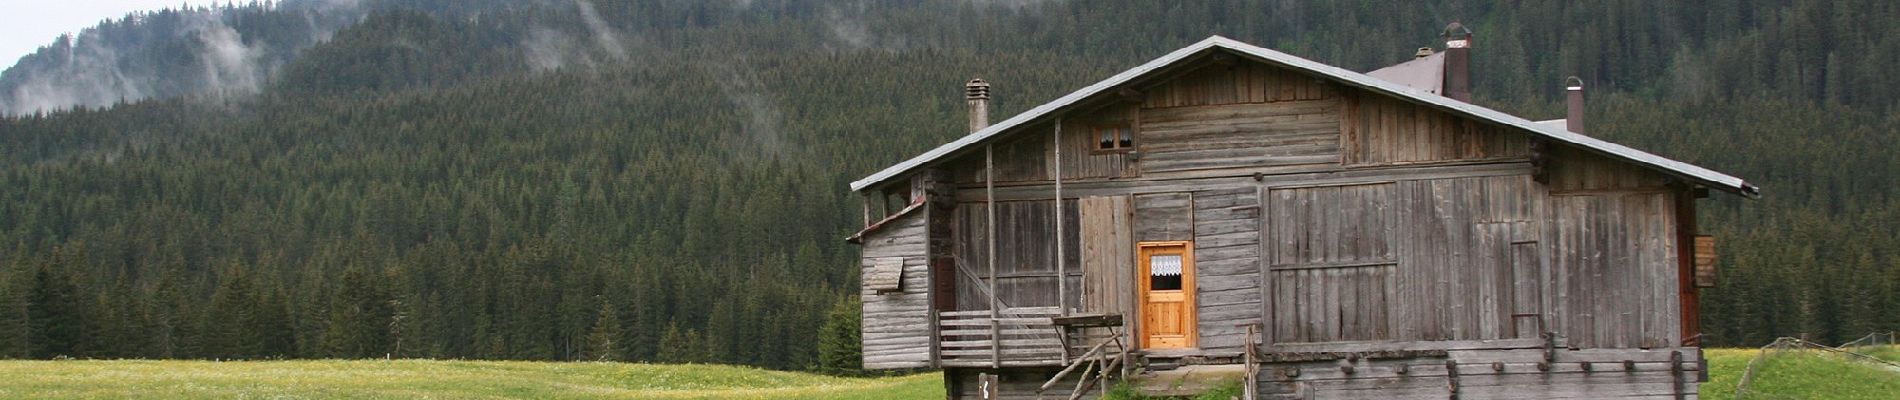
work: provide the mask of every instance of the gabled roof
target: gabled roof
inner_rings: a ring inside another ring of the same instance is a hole
[[[1445,58],[1446,53],[1440,52],[1369,72],[1366,75],[1393,83],[1421,90],[1428,93],[1442,95]]]
[[[1400,84],[1219,36],[1213,36],[1190,46],[1185,47],[1044,104],[851,183],[852,191],[862,190],[946,158],[1017,128],[1047,119],[1088,99],[1210,50],[1222,49],[1257,61],[1318,75],[1343,84],[1396,97],[1456,114],[1518,129],[1544,138],[1643,166],[1700,184],[1748,197],[1759,197],[1759,189],[1739,178],[1690,164],[1568,131],[1561,125],[1542,124],[1484,107],[1459,101]]]

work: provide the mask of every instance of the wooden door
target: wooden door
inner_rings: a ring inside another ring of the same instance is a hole
[[[1196,325],[1194,297],[1194,271],[1191,242],[1147,242],[1139,245],[1138,285],[1141,317],[1141,347],[1150,349],[1191,348],[1196,346]]]

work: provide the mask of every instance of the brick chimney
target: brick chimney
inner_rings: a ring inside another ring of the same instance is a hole
[[[966,99],[970,108],[969,124],[971,132],[979,131],[989,126],[989,113],[990,85],[982,79],[972,79],[966,85]]]
[[[1566,129],[1571,132],[1581,134],[1585,133],[1584,116],[1584,94],[1583,81],[1574,75],[1566,79],[1567,114],[1566,119]]]
[[[1470,61],[1469,54],[1472,43],[1472,31],[1458,22],[1453,22],[1446,27],[1443,35],[1446,42],[1443,87],[1443,94],[1447,97],[1460,101],[1469,103],[1471,99],[1469,67]]]

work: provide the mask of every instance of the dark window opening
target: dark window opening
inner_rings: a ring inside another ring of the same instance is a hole
[[[1133,148],[1132,129],[1124,125],[1105,125],[1093,127],[1093,132],[1098,151],[1118,151],[1129,150]]]

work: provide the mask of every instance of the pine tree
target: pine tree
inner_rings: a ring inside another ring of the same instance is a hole
[[[625,361],[625,347],[621,339],[620,319],[615,307],[603,298],[599,301],[601,306],[591,331],[585,338],[582,359],[596,361]]]
[[[389,322],[394,317],[389,305],[389,298],[375,278],[362,267],[353,266],[347,269],[340,278],[331,303],[331,309],[323,338],[323,343],[327,357],[342,358],[362,358],[383,357],[388,350]]]
[[[32,345],[30,356],[36,358],[71,357],[80,355],[80,346],[88,329],[84,306],[78,287],[70,276],[76,263],[56,250],[51,261],[43,263],[35,271],[27,305],[27,317],[29,321],[29,339]]]
[[[862,374],[861,359],[861,306],[856,296],[847,296],[837,301],[826,315],[825,322],[820,331],[818,347],[819,370],[824,373],[838,375]]]

